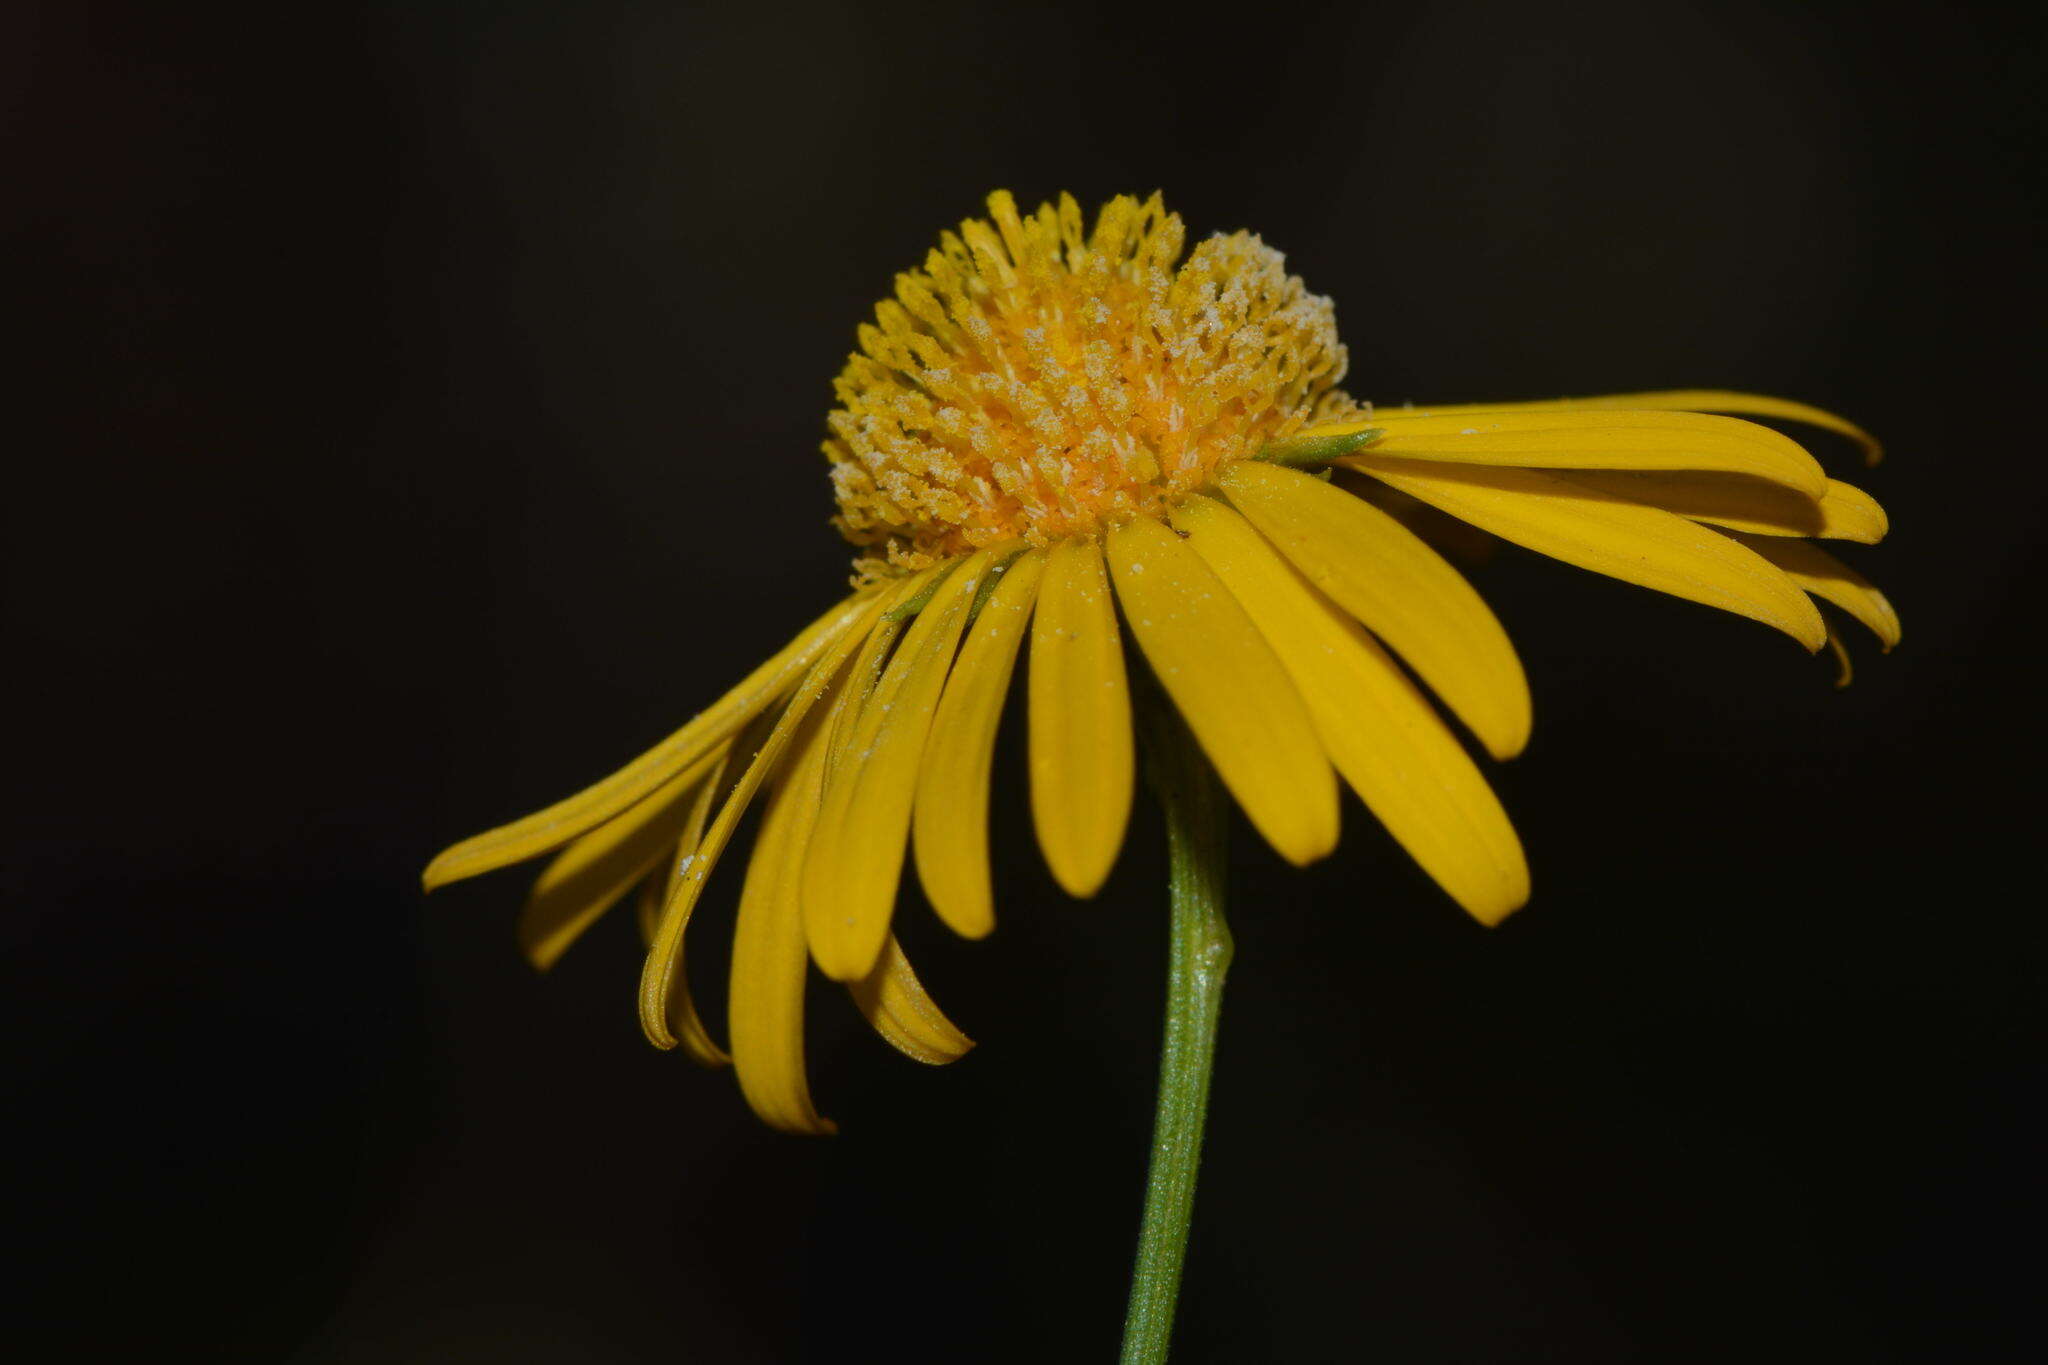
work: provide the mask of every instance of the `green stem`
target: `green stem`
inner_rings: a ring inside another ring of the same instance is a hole
[[[1204,1128],[1223,985],[1234,950],[1223,912],[1227,812],[1216,776],[1183,723],[1162,697],[1149,709],[1150,776],[1164,809],[1169,836],[1171,927],[1167,1005],[1155,1123],[1139,1244],[1121,1358],[1123,1365],[1157,1365],[1167,1359],[1185,1253]]]

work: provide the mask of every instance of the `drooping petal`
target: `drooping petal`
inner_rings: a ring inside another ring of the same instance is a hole
[[[1497,758],[1511,758],[1526,745],[1531,723],[1531,700],[1522,666],[1497,619],[1472,587],[1431,548],[1384,511],[1308,473],[1242,461],[1228,469],[1218,481],[1231,502],[1318,588],[1360,621],[1409,664]]]
[[[1888,532],[1888,520],[1881,506],[1867,493],[1846,483],[1829,479],[1825,493],[1817,500],[1783,486],[1747,477],[1710,474],[1609,472],[1572,470],[1559,476],[1569,481],[1617,497],[1732,530],[1772,536],[1817,537],[1875,544]]]
[[[1141,516],[1109,533],[1106,549],[1117,592],[1139,646],[1225,784],[1255,826],[1282,856],[1300,866],[1329,854],[1338,839],[1336,783],[1315,726],[1290,676],[1245,608],[1204,559],[1163,524]]]
[[[1499,412],[1582,412],[1608,410],[1668,410],[1769,417],[1800,422],[1834,432],[1856,442],[1871,465],[1881,458],[1881,446],[1867,431],[1835,414],[1813,406],[1767,395],[1721,390],[1676,390],[1630,393],[1527,402],[1438,405],[1375,408],[1369,425],[1417,417],[1460,416]]]
[[[874,603],[873,593],[863,591],[838,604],[721,699],[668,738],[609,777],[575,795],[521,819],[460,842],[436,856],[422,875],[426,890],[523,861],[558,848],[621,813],[735,733],[743,725],[781,699],[822,653],[852,629]]]
[[[877,1033],[906,1056],[929,1065],[943,1065],[958,1060],[975,1044],[946,1017],[922,986],[894,936],[889,935],[871,971],[865,977],[846,983],[852,998]]]
[[[1901,640],[1901,624],[1897,612],[1875,585],[1826,550],[1803,541],[1758,537],[1730,533],[1730,537],[1781,569],[1797,586],[1843,609],[1876,634],[1887,652]]]
[[[1461,519],[1517,544],[1586,569],[1743,615],[1785,631],[1813,651],[1825,644],[1825,626],[1805,594],[1770,562],[1736,544],[1731,537],[1656,508],[1635,504],[1540,471],[1521,469],[1445,469],[1439,465],[1364,457],[1345,462]]]
[[[945,577],[913,622],[850,729],[847,749],[826,779],[818,822],[806,851],[803,890],[807,936],[820,970],[835,980],[852,981],[868,974],[888,937],[926,738],[972,600],[992,559],[985,549]]]
[[[655,940],[645,960],[639,994],[639,1015],[644,1033],[655,1046],[668,1050],[678,1044],[671,1022],[671,996],[675,993],[680,973],[684,935],[696,901],[740,819],[760,786],[777,764],[808,713],[840,674],[848,659],[876,627],[882,613],[905,597],[916,581],[910,580],[867,600],[862,616],[836,637],[808,669],[756,754],[747,762],[736,785],[667,896]]]
[[[1576,413],[1498,411],[1457,416],[1406,416],[1380,424],[1386,432],[1360,454],[1468,465],[1606,470],[1696,471],[1743,475],[1776,483],[1818,499],[1826,489],[1826,475],[1816,460],[1794,441],[1768,428],[1735,418],[1684,412],[1590,411]]]
[[[656,868],[643,880],[635,902],[636,918],[643,949],[651,948],[658,930],[661,913],[666,897],[667,876]]]
[[[723,745],[693,762],[630,809],[572,842],[552,860],[532,886],[518,922],[517,936],[522,950],[536,969],[547,971],[586,929],[661,862],[683,833],[699,786],[706,784],[726,749]]]
[[[732,760],[732,753],[756,753],[772,722],[758,716],[734,738],[731,747],[698,790],[689,808],[687,819],[667,870],[653,884],[660,889],[646,916],[656,927],[645,934],[650,950],[658,934],[661,911],[677,896],[679,883],[697,861],[712,811],[729,800],[742,771]],[[682,963],[680,942],[669,1009],[670,1022],[681,1050],[697,1064],[715,1068],[731,1063],[730,1055],[713,1040],[696,1004]]]
[[[819,1135],[835,1132],[835,1125],[817,1113],[808,1087],[804,1057],[804,995],[809,958],[800,897],[803,853],[816,822],[822,790],[828,732],[815,708],[796,741],[786,773],[770,797],[749,863],[738,911],[730,979],[729,1024],[736,1077],[750,1106],[765,1122],[785,1132]]]
[[[1092,896],[1107,876],[1121,846],[1134,792],[1134,756],[1128,688],[1114,608],[1099,542],[1075,538],[1049,548],[1033,624],[1028,689],[1029,766],[1034,823],[1041,849],[1056,880],[1073,896]]]
[[[1401,845],[1467,911],[1484,923],[1495,924],[1527,901],[1530,881],[1520,841],[1489,785],[1429,701],[1376,642],[1308,583],[1249,523],[1223,503],[1193,495],[1173,512],[1173,524],[1244,605],[1290,673],[1338,770]]]
[[[921,883],[937,914],[956,932],[967,938],[983,937],[993,928],[994,916],[988,849],[989,785],[999,718],[1045,564],[1043,551],[1032,551],[1012,561],[968,629],[932,723],[915,802],[913,840]]]
[[[827,786],[852,750],[858,721],[910,619],[902,610],[929,591],[933,581],[950,567],[942,566],[905,580],[891,589],[890,602],[856,655],[830,711],[831,728],[827,741],[825,775]]]

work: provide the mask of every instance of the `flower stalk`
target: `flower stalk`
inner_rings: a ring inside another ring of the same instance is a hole
[[[1223,913],[1227,823],[1218,777],[1183,722],[1164,697],[1152,692],[1143,711],[1147,726],[1150,778],[1164,810],[1169,840],[1170,939],[1168,988],[1157,1107],[1140,1234],[1121,1357],[1122,1365],[1154,1365],[1167,1359],[1184,1261],[1205,1124],[1223,985],[1233,954],[1233,940]]]

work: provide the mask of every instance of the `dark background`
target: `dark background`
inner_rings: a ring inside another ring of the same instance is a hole
[[[1118,1333],[1149,1121],[1163,965],[1162,835],[1145,813],[1099,903],[1070,903],[1036,863],[1012,751],[998,770],[999,933],[959,945],[906,909],[925,980],[982,1047],[944,1073],[900,1061],[822,988],[813,1005],[814,1085],[843,1137],[799,1142],[758,1127],[731,1085],[639,1040],[631,927],[608,921],[543,980],[513,950],[519,873],[420,898],[416,872],[439,846],[580,787],[691,715],[835,597],[846,569],[815,444],[852,331],[899,270],[998,185],[1026,199],[1163,188],[1194,231],[1257,229],[1338,309],[1361,397],[1460,400],[1713,384],[1804,397],[1874,427],[1892,458],[1865,478],[1827,437],[1815,450],[1888,504],[1898,532],[1856,558],[1902,607],[1907,643],[1889,658],[1858,637],[1855,686],[1763,628],[1510,551],[1476,574],[1529,664],[1539,723],[1527,756],[1495,772],[1534,861],[1536,900],[1497,933],[1466,922],[1352,804],[1340,853],[1304,875],[1241,837],[1232,912],[1238,936],[1178,1361],[1933,1361],[2039,1359],[2040,692],[2043,468],[2037,397],[2040,31],[1990,9],[1613,2],[1569,7],[1443,2],[1176,12],[506,3],[272,11],[48,5],[10,9],[3,41],[19,434],[5,507],[14,812],[6,856],[15,1248],[29,1358],[567,1362],[1109,1359]],[[697,940],[698,989],[718,1014],[731,877]]]

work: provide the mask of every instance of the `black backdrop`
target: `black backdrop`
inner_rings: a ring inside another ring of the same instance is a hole
[[[420,899],[415,874],[438,846],[579,787],[694,712],[830,600],[846,571],[814,445],[851,332],[898,270],[997,185],[1036,197],[1163,188],[1196,232],[1253,227],[1337,304],[1361,396],[1449,400],[1717,384],[1809,398],[1864,420],[1893,452],[1865,481],[1892,509],[1895,537],[1857,558],[1901,604],[1908,642],[1888,659],[1860,641],[1853,689],[1768,630],[1509,551],[1477,575],[1523,651],[1537,696],[1536,742],[1496,776],[1534,861],[1536,900],[1497,933],[1464,922],[1352,805],[1340,853],[1303,875],[1240,838],[1233,910],[1238,939],[1178,1360],[1998,1360],[2038,1351],[2038,811],[2042,460],[2034,415],[2039,32],[1988,10],[1649,3],[1536,6],[1439,2],[1234,13],[501,3],[333,11],[27,6],[8,20],[9,261],[27,275],[6,545],[15,790],[7,900],[18,1250],[38,1360],[115,1348],[264,1362],[1107,1359],[1117,1334],[1149,1118],[1163,954],[1160,827],[1145,814],[1098,903],[1069,903],[1036,864],[1009,751],[998,808],[1002,922],[987,943],[948,942],[913,897],[905,917],[927,981],[982,1047],[945,1073],[899,1061],[826,991],[814,996],[813,1073],[840,1139],[792,1141],[757,1127],[730,1085],[638,1040],[629,926],[607,922],[543,980],[512,949],[517,874]],[[721,1006],[717,909],[697,940],[700,991]]]

